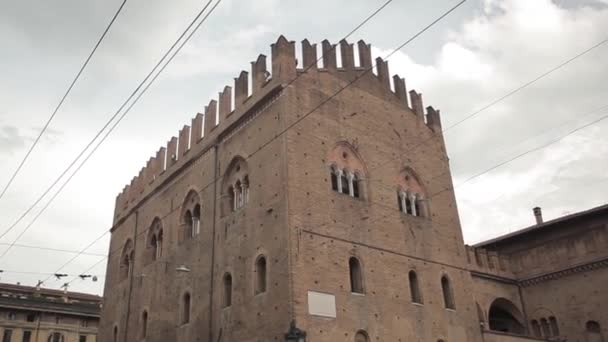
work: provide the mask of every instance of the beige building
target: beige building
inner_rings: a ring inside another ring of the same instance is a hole
[[[100,311],[101,297],[87,294],[61,291],[10,284],[0,284],[0,334],[2,342],[96,342]]]
[[[343,41],[338,45],[340,60],[329,41],[321,43],[322,61],[317,65],[317,46],[303,41],[300,55],[296,59],[295,44],[282,37],[273,45],[269,71],[264,54],[252,63],[251,76],[244,70],[221,94],[154,155],[117,197],[100,328],[100,342],[282,341],[306,333],[306,341],[391,341],[451,342],[536,341],[559,338],[571,341],[603,341],[608,321],[604,307],[608,296],[600,284],[606,284],[606,270],[600,260],[607,257],[606,221],[593,227],[542,223],[519,234],[471,247],[464,246],[438,110],[423,106],[421,93],[406,90],[405,81],[397,75],[390,77],[388,63],[376,58],[377,72],[368,72],[372,65],[371,46],[362,41],[355,46]],[[596,235],[594,252],[574,238],[588,229]],[[573,244],[566,259],[559,253],[555,262],[546,262],[552,251],[562,253],[562,248],[552,247],[556,241]],[[572,279],[588,279],[572,292]]]

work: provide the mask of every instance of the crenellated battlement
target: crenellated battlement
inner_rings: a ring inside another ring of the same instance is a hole
[[[282,36],[271,47],[271,71],[267,70],[267,57],[262,53],[251,64],[251,73],[244,70],[235,78],[233,86],[226,85],[218,94],[217,99],[212,99],[204,108],[203,113],[197,113],[191,121],[190,125],[186,125],[148,160],[146,164],[116,198],[115,220],[119,217],[171,174],[185,163],[209,149],[222,134],[231,127],[237,126],[243,117],[261,110],[259,103],[274,96],[302,74],[329,73],[346,82],[408,109],[432,131],[441,135],[440,112],[428,106],[425,114],[421,94],[413,90],[407,91],[405,79],[398,75],[390,76],[388,62],[379,57],[372,61],[372,46],[361,40],[357,43],[358,61],[355,60],[355,45],[343,40],[336,45],[324,40],[321,44],[322,58],[318,58],[317,44],[312,44],[306,39],[301,43],[302,51],[301,59],[296,56],[295,43]],[[377,73],[371,71],[374,66]],[[339,47],[340,56],[336,55]]]
[[[483,248],[478,248],[467,245],[465,245],[467,256],[467,260],[470,270],[473,271],[499,276],[512,278],[513,275],[508,256],[501,255],[494,251],[489,251]]]

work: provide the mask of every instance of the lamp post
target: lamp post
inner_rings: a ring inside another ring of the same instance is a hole
[[[294,319],[290,324],[290,328],[288,333],[285,334],[285,341],[288,342],[306,342],[306,332],[303,331],[296,327],[296,324]]]

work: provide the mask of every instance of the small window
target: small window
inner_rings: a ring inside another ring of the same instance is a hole
[[[192,214],[190,210],[187,210],[184,216],[184,235],[183,235],[185,239],[192,237],[193,225],[193,218]]]
[[[223,280],[224,284],[224,286],[223,307],[230,307],[232,303],[232,277],[230,273],[226,273]]]
[[[358,198],[360,197],[359,184],[359,178],[356,173],[355,175],[354,173],[352,180],[353,193],[353,197]]]
[[[65,338],[62,333],[55,332],[50,335],[48,339],[48,342],[65,342]]]
[[[147,311],[143,311],[142,315],[141,330],[141,334],[142,338],[146,338],[147,337],[148,319],[148,315]]]
[[[357,332],[355,336],[354,342],[369,342],[369,338],[367,333],[365,331],[361,330]]]
[[[588,342],[604,342],[604,339],[602,335],[602,332],[600,324],[596,321],[588,321],[586,324],[586,337]]]
[[[410,197],[406,193],[405,202],[405,213],[409,215],[411,215],[413,213],[412,209],[412,205]]]
[[[182,300],[182,324],[186,324],[190,322],[190,315],[191,301],[191,297],[189,293],[185,293]],[[146,314],[146,320],[147,318],[147,312]]]
[[[79,322],[81,323],[81,327],[86,327],[84,328],[88,327],[88,321],[87,319],[83,319]]]
[[[79,342],[87,342],[87,336],[85,335],[80,335],[79,338]]]
[[[56,315],[55,317],[56,323],[57,325],[61,324],[62,320],[62,317],[60,315]]]
[[[550,316],[552,317],[549,317],[549,323],[551,328],[552,336],[558,336],[560,335],[559,330],[558,323],[555,317],[554,316]]]
[[[31,338],[32,332],[30,331],[24,331],[22,337],[22,342],[31,342]]]
[[[28,313],[30,314],[27,314],[26,319],[27,322],[35,322],[36,318],[36,314],[32,313]]]
[[[200,231],[200,225],[201,209],[199,204],[197,204],[194,208],[192,216],[192,225],[191,236],[193,237],[199,235]]]
[[[9,312],[8,315],[8,320],[16,320],[16,313],[14,312]]]
[[[113,333],[113,342],[118,342],[118,327],[116,326],[114,326]]]
[[[235,191],[233,186],[229,186],[227,192],[228,192],[227,194],[229,198],[230,203],[231,211],[235,212],[237,207],[236,204],[236,198]]]
[[[447,276],[443,276],[441,279],[441,283],[444,300],[444,302],[445,308],[450,309],[455,309],[455,305],[454,301],[453,294],[449,279],[448,280]]]
[[[340,177],[341,185],[341,189],[343,194],[349,194],[349,183],[348,178],[345,171],[343,171]]]
[[[3,337],[2,342],[11,342],[12,336],[12,330],[8,329],[5,329],[3,335]]]
[[[397,199],[399,210],[400,212],[404,212],[404,208],[402,198],[402,196],[398,191],[397,195]]]
[[[358,259],[354,257],[350,257],[349,262],[350,279],[351,291],[353,293],[364,293],[362,274],[360,263]]]
[[[418,195],[416,195],[414,199],[414,203],[415,215],[418,216],[424,216],[421,210],[422,206],[421,205],[421,200],[420,200]]]
[[[411,301],[414,303],[422,304],[422,300],[419,285],[418,279],[417,275],[415,271],[410,271],[409,274],[409,280],[411,297]]]
[[[541,328],[539,322],[536,320],[532,320],[531,323],[533,333],[535,337],[542,337]]]
[[[543,333],[543,337],[552,337],[550,327],[548,322],[547,319],[543,318],[540,320],[542,332]]]
[[[267,276],[267,265],[265,256],[260,256],[257,260],[255,265],[256,273],[256,281],[255,294],[263,293],[266,292]]]
[[[338,177],[337,172],[336,170],[332,168],[331,175],[331,182],[332,190],[334,191],[338,191]]]

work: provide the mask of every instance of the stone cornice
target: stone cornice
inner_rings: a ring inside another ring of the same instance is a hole
[[[524,287],[531,286],[544,282],[560,278],[574,274],[579,273],[590,271],[602,268],[608,267],[608,258],[604,258],[592,261],[570,267],[560,270],[522,279],[518,282]]]

